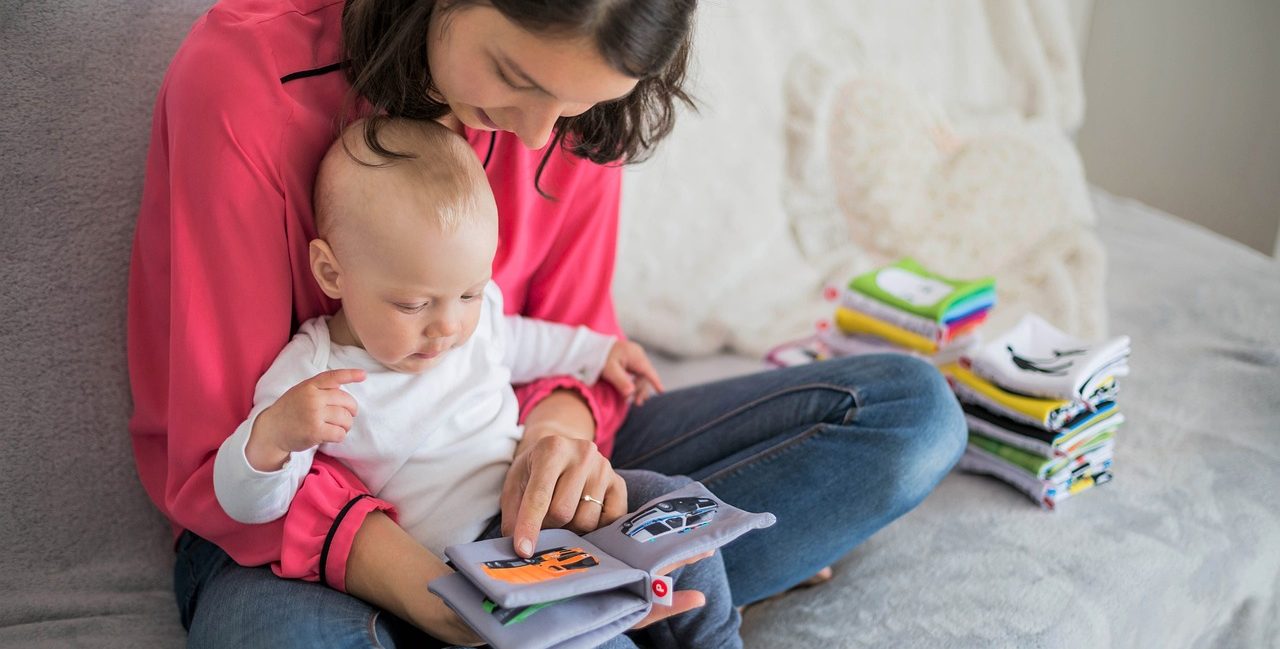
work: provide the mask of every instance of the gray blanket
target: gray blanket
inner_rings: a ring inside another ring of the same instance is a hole
[[[1132,376],[1123,379],[1119,403],[1129,420],[1117,436],[1114,482],[1065,502],[1055,514],[1042,511],[1014,489],[989,478],[953,473],[918,509],[875,536],[837,565],[834,583],[756,606],[745,617],[751,647],[941,647],[1280,647],[1280,473],[1280,264],[1249,249],[1140,205],[1097,193],[1095,199],[1110,259],[1109,301],[1112,333],[1133,336]]]

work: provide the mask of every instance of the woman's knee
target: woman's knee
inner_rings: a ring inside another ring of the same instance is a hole
[[[913,506],[925,497],[952,468],[964,451],[968,434],[963,412],[946,379],[932,364],[915,357],[898,354],[887,354],[868,359],[869,366],[860,369],[873,371],[880,379],[869,383],[864,380],[859,392],[863,399],[854,415],[854,421],[866,427],[887,433],[890,439],[882,465],[886,470],[893,498]]]
[[[629,469],[616,471],[624,480],[627,486],[628,506],[629,511],[633,511],[648,501],[676,490],[692,482],[691,478],[682,475],[670,476],[655,472],[644,470]]]
[[[899,497],[911,502],[911,506],[923,499],[954,466],[962,454],[967,443],[968,432],[962,409],[945,378],[934,366],[920,359],[905,357],[909,362],[901,371],[912,376],[911,383],[915,385],[904,412],[902,434],[895,464],[897,468]]]

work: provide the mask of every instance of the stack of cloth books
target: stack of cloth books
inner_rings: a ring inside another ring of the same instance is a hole
[[[931,271],[912,259],[907,258],[855,277],[843,288],[828,288],[825,297],[836,304],[833,322],[819,322],[816,336],[778,346],[765,359],[775,366],[790,366],[827,358],[886,352],[912,354],[940,364],[955,360],[979,343],[977,332],[996,302],[994,277],[969,280],[949,278]]]
[[[958,467],[969,471],[991,475],[1019,488],[1046,509],[1053,510],[1058,503],[1089,488],[1111,480],[1115,434],[1124,419],[1117,406],[1118,378],[1129,374],[1130,339],[1125,335],[1090,344],[1070,336],[1034,314],[1025,316],[1013,329],[956,362],[941,366],[964,408],[970,431],[968,447]]]

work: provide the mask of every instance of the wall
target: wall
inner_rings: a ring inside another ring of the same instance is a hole
[[[1267,254],[1280,255],[1280,3],[1275,0],[1226,0],[1210,3],[1195,0],[1128,0],[1094,3],[1087,32],[1084,67],[1087,115],[1078,139],[1090,181],[1120,195],[1130,196],[1211,228]]]

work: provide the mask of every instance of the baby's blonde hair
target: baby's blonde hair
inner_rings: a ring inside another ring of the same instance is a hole
[[[328,150],[318,169],[314,191],[313,206],[318,236],[328,241],[352,217],[367,210],[370,192],[402,192],[423,207],[423,216],[432,218],[443,233],[451,233],[470,219],[491,213],[492,197],[484,171],[471,147],[461,136],[435,121],[398,118],[374,118],[386,121],[380,127],[380,137],[395,150],[413,154],[412,158],[390,159],[379,155],[368,148],[363,137],[363,120],[350,124]],[[365,204],[352,204],[364,198]]]

